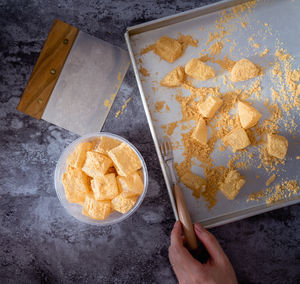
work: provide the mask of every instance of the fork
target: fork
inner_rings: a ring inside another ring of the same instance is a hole
[[[185,237],[188,245],[191,250],[197,249],[198,245],[190,215],[185,201],[175,173],[174,166],[174,159],[172,147],[169,139],[165,138],[160,144],[160,149],[165,162],[169,169],[169,173],[170,173],[173,186],[173,193],[175,196],[176,203],[178,215],[183,227]]]

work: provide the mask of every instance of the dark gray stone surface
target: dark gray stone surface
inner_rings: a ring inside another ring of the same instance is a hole
[[[54,168],[62,150],[78,136],[44,121],[38,121],[15,110],[54,18],[58,18],[76,26],[82,30],[124,48],[125,44],[123,34],[126,27],[200,6],[213,1],[88,1],[50,0],[18,1],[1,0],[0,5],[0,208],[0,283],[177,283],[167,258],[170,231],[174,222],[174,218],[140,98],[132,69],[130,68],[103,129],[123,136],[136,145],[144,157],[149,169],[150,181],[148,193],[142,205],[134,215],[120,224],[102,228],[81,224],[67,214],[60,204],[56,196],[53,181]],[[300,204],[289,207],[216,228],[211,230],[221,243],[232,262],[240,283],[300,283],[299,266],[300,251],[299,253]],[[121,116],[117,120],[114,115],[130,95],[133,99]]]

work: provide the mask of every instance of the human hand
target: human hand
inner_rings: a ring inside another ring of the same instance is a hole
[[[207,262],[203,264],[196,260],[190,253],[184,245],[184,237],[182,237],[182,226],[179,220],[175,224],[171,234],[171,244],[169,248],[169,258],[170,262],[180,284],[209,283],[220,284],[237,284],[236,276],[231,263],[218,242],[215,237],[198,223],[194,224],[194,228],[196,235],[206,248],[210,256]]]

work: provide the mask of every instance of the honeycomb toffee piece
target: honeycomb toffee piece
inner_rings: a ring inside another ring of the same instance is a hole
[[[191,136],[194,139],[203,144],[207,144],[207,128],[205,120],[202,118],[200,118]]]
[[[107,155],[107,152],[116,147],[120,145],[122,143],[119,140],[104,136],[102,136],[100,140],[100,142],[96,148],[95,151],[103,154]]]
[[[250,141],[246,132],[243,128],[238,128],[233,130],[229,133],[223,138],[223,142],[227,145],[230,145],[234,153],[235,152],[245,148],[250,145]]]
[[[160,84],[161,86],[170,87],[168,88],[180,87],[184,80],[185,75],[184,70],[185,69],[181,66],[178,66],[167,74],[161,81]]]
[[[93,144],[89,142],[83,142],[85,143],[80,143],[75,149],[69,156],[67,160],[67,164],[75,168],[82,168],[84,164],[86,159],[86,155],[88,151],[92,150],[93,146]]]
[[[268,134],[267,137],[267,150],[269,154],[270,155],[280,159],[284,159],[288,148],[288,142],[286,138],[282,136],[274,134]]]
[[[254,63],[247,59],[244,58],[236,62],[231,71],[231,81],[235,82],[244,81],[255,77],[259,75],[260,71],[260,70]]]
[[[221,191],[225,196],[226,198],[230,200],[234,200],[241,188],[245,183],[245,179],[235,170],[231,170],[227,175],[224,181],[218,185]]]
[[[115,174],[111,173],[112,174],[107,174],[103,176],[98,176],[94,178],[91,182],[91,186],[96,200],[110,200],[117,196],[119,192],[116,179]]]
[[[87,175],[80,169],[71,167],[69,166],[63,176],[62,180],[67,200],[72,203],[77,203],[82,205],[85,199],[86,194],[89,192],[89,179]]]
[[[124,193],[121,193],[113,199],[111,201],[112,208],[117,211],[124,214],[126,213],[135,205],[137,198],[136,196],[127,197]]]
[[[87,157],[84,165],[82,169],[88,176],[93,177],[102,176],[106,174],[109,168],[113,166],[113,162],[106,156],[97,152],[93,151],[89,151],[88,153],[87,151]]]
[[[120,190],[123,194],[124,196],[129,197],[137,195],[141,195],[143,191],[144,186],[143,181],[141,177],[138,172],[134,172],[133,174],[126,176],[128,177],[118,176],[117,179],[117,183]]]
[[[197,191],[204,192],[206,187],[206,183],[205,179],[200,176],[188,171],[180,178],[183,183],[184,184],[191,189],[195,191]]]
[[[204,63],[199,59],[195,58],[192,58],[185,66],[185,73],[192,78],[196,80],[199,80],[204,81],[212,78],[215,77],[215,72],[213,68]]]
[[[217,97],[210,96],[202,103],[198,105],[198,109],[201,115],[202,115],[207,118],[212,118],[223,103],[223,100]]]
[[[84,202],[82,210],[82,214],[94,219],[99,220],[103,220],[109,216],[111,212],[111,202],[109,201],[98,201],[96,200],[92,197],[87,195]]]
[[[241,101],[239,101],[238,104],[238,112],[240,121],[243,128],[246,129],[250,128],[257,124],[262,115],[253,107],[246,103]]]
[[[111,160],[112,160],[119,175],[123,176],[127,176],[131,174],[141,168],[142,166],[138,156],[137,155],[129,146],[123,143],[119,145],[120,146],[114,148],[108,152],[108,154]]]

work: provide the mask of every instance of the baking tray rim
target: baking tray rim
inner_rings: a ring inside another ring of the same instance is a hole
[[[212,13],[245,3],[253,1],[254,0],[222,0],[215,3],[205,5],[201,7],[192,9],[172,15],[157,19],[136,25],[135,26],[127,27],[127,31],[125,33],[125,38],[127,33],[130,37],[131,36],[148,31],[156,29],[173,24],[179,23],[184,21],[191,20],[194,18]]]
[[[132,64],[135,76],[142,101],[147,120],[154,143],[156,151],[162,171],[176,221],[179,220],[176,204],[173,193],[172,185],[165,162],[159,147],[159,143],[148,106],[140,77],[131,43],[130,37],[145,32],[158,29],[169,25],[178,23],[211,13],[230,8],[250,1],[252,0],[224,0],[218,2],[172,15],[137,25],[128,27],[124,35],[129,54]],[[279,202],[271,204],[262,204],[231,213],[223,214],[219,216],[207,218],[201,221],[204,227],[211,228],[248,218],[257,215],[299,203],[300,201],[300,195],[295,198],[287,201],[283,200]],[[242,212],[246,212],[243,214],[237,215]]]

